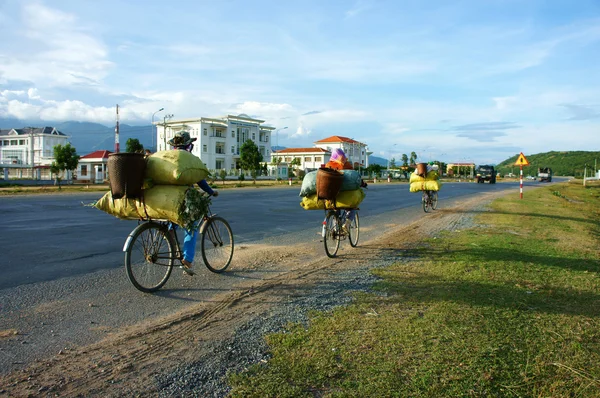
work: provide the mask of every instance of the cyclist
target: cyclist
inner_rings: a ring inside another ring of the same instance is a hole
[[[195,227],[190,230],[184,229],[184,233],[182,266],[183,271],[188,275],[193,276],[195,272],[193,265],[198,234],[198,229]],[[186,131],[181,131],[176,133],[172,139],[167,142],[170,145],[177,150],[183,150],[191,152],[194,146],[193,143],[198,138],[191,138],[189,133]],[[218,197],[218,191],[211,189],[211,188],[205,179],[196,183],[204,191],[211,196]]]
[[[326,164],[325,167],[337,170],[346,170],[344,169],[352,170],[353,168],[351,163],[347,159],[346,155],[342,149],[337,148],[332,151],[330,159]],[[341,227],[345,229],[345,232],[348,232],[351,222],[354,220],[355,210],[346,210],[346,216],[344,225]],[[365,187],[368,185],[363,181],[361,179],[361,187]]]

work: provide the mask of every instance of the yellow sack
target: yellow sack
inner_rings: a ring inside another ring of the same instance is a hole
[[[438,180],[439,178],[439,174],[435,171],[432,170],[428,172],[426,177],[422,177],[414,173],[412,173],[411,172],[409,181],[410,183],[417,182],[421,182],[433,180]]]
[[[135,199],[113,199],[110,190],[94,204],[96,208],[121,219],[153,219],[168,220],[182,226],[187,229],[191,229],[194,223],[203,217],[211,200],[198,190],[188,186],[166,185],[158,185],[143,191],[143,200]]]
[[[147,159],[145,178],[150,178],[157,185],[192,185],[204,179],[209,175],[209,171],[201,159],[189,152],[184,150],[167,150],[157,152],[150,155]]]
[[[441,187],[441,183],[437,180],[423,180],[425,181],[417,182],[411,182],[409,188],[410,192],[417,192],[425,190],[435,191],[439,191]]]
[[[338,194],[336,198],[336,208],[340,209],[347,208],[357,208],[361,202],[362,202],[366,195],[363,190],[359,188],[359,189],[348,191],[343,191]],[[300,205],[306,210],[316,210],[333,209],[334,207],[332,201],[320,199],[318,199],[316,194],[304,197],[300,203]]]

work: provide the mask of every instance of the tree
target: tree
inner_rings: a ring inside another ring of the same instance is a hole
[[[291,166],[290,169],[291,173],[292,171],[292,174],[295,169],[297,167],[301,165],[301,161],[300,158],[294,158],[290,163],[289,165]]]
[[[225,169],[221,169],[219,173],[219,176],[223,183],[223,185],[225,185],[225,181],[227,176],[227,171]]]
[[[370,175],[374,174],[375,176],[379,177],[383,168],[384,167],[378,164],[370,164],[366,169],[366,170],[369,174]]]
[[[396,162],[395,158],[391,158],[389,162],[389,167],[390,169],[394,169],[396,166]]]
[[[410,158],[410,164],[416,164],[417,157],[418,157],[416,153],[413,151],[412,153],[411,151]]]
[[[406,154],[402,154],[401,160],[402,162],[402,166],[407,166],[409,165],[408,161],[409,159],[407,155]]]
[[[242,146],[240,149],[240,161],[239,163],[242,170],[246,170],[251,171],[255,184],[256,180],[256,175],[258,175],[260,168],[260,163],[262,162],[263,158],[259,151],[257,146],[252,140],[248,139]]]
[[[276,157],[278,156],[272,158],[271,166],[272,165],[276,166],[276,177],[279,181],[280,175],[279,171],[280,171],[279,167],[283,160],[281,157]]]
[[[137,138],[129,138],[126,142],[126,152],[131,153],[142,153],[144,152],[144,148]]]
[[[63,146],[59,144],[59,145],[54,146],[53,150],[54,160],[50,167],[50,171],[55,175],[55,179],[59,187],[59,191],[61,189],[60,182],[64,175],[64,172],[76,169],[79,161],[80,157],[76,152],[76,148],[72,147],[70,143]]]

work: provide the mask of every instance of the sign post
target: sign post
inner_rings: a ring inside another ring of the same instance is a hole
[[[524,198],[523,197],[523,166],[527,166],[530,164],[529,163],[522,152],[521,152],[515,163],[515,165],[520,167],[520,199]]]

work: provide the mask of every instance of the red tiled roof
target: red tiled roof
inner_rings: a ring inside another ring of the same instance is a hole
[[[317,143],[338,143],[342,142],[359,144],[361,143],[357,141],[350,138],[339,136],[333,136],[314,142]]]
[[[330,152],[326,150],[321,148],[309,147],[311,148],[289,148],[281,150],[280,150],[274,152],[280,154],[291,153],[328,153]]]
[[[108,155],[113,153],[107,150],[99,150],[83,156],[79,159],[87,159],[92,158],[97,159],[95,158],[100,158],[105,159],[103,158],[108,158]]]

